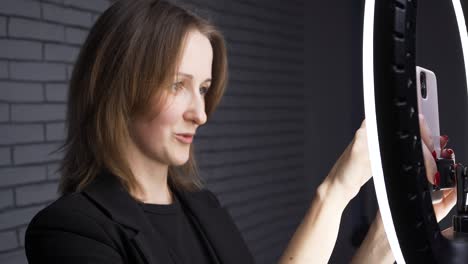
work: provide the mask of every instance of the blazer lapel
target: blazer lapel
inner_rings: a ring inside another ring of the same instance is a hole
[[[161,237],[153,227],[142,210],[138,205],[137,201],[130,196],[120,183],[116,176],[104,169],[82,192],[93,200],[104,210],[110,215],[113,220],[130,229],[137,233],[131,238],[135,243],[147,260],[148,264],[159,263],[181,263],[178,259],[178,257],[173,255]],[[177,196],[183,207],[191,214],[206,237],[212,247],[209,251],[216,264],[236,264],[240,263],[247,264],[254,263],[253,257],[250,252],[227,210],[223,207],[219,207],[210,202],[208,195],[205,190],[194,192],[188,192],[174,189],[173,191]]]
[[[135,230],[137,234],[131,238],[136,244],[146,258],[149,264],[156,263],[175,263],[172,259],[168,248],[159,235],[155,234],[156,230],[151,225],[144,212],[138,205],[137,201],[132,198],[120,183],[116,176],[107,171],[102,171],[82,192],[93,200],[105,210],[108,212],[113,220],[128,228]]]
[[[252,256],[243,239],[241,234],[235,225],[227,210],[223,207],[218,207],[209,202],[206,191],[195,192],[191,193],[182,191],[173,191],[178,195],[179,199],[194,216],[200,224],[200,227],[206,236],[214,250],[220,262],[224,264],[236,264],[241,263],[245,264],[254,263],[253,256]]]

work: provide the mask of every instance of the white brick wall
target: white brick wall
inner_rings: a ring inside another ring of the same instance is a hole
[[[274,263],[288,241],[306,208],[310,191],[305,189],[303,178],[304,107],[303,94],[304,47],[303,0],[282,1],[278,0],[261,1],[243,0],[172,0],[185,4],[201,14],[211,19],[221,28],[227,40],[230,74],[227,92],[218,110],[208,124],[202,127],[195,142],[202,177],[206,179],[209,189],[215,192],[232,215],[244,236],[258,263]],[[65,135],[64,122],[69,81],[75,60],[90,28],[101,12],[108,7],[110,0],[1,0],[0,5],[0,263],[26,263],[24,252],[24,232],[32,216],[39,210],[55,199],[58,179],[57,171],[60,154],[50,154],[63,140]]]

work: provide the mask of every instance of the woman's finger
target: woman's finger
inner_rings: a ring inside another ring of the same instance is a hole
[[[426,173],[428,181],[432,184],[435,184],[435,180],[434,179],[435,175],[437,172],[437,166],[435,161],[431,153],[426,145],[426,144],[423,143],[422,146],[423,150],[424,162],[426,170]]]
[[[449,139],[447,135],[442,135],[444,136],[440,136],[440,143],[441,149],[442,149],[446,148],[447,144],[449,140]]]
[[[449,188],[451,189],[446,189],[442,190],[443,196],[443,198],[445,198],[449,196],[450,194],[454,192],[455,188]]]
[[[422,141],[425,143],[428,148],[430,153],[432,153],[434,150],[434,143],[431,134],[431,132],[427,124],[423,115],[421,114],[419,114],[419,122]]]
[[[449,149],[442,149],[441,154],[441,158],[448,159],[455,159],[455,154],[453,150],[454,149],[447,148]]]
[[[454,207],[456,203],[457,193],[455,187],[451,192],[447,192],[447,196],[446,197],[444,192],[444,197],[441,202],[433,205],[435,214],[436,214],[437,222],[440,222],[451,210]]]

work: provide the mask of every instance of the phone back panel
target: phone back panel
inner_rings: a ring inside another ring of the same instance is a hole
[[[418,66],[416,67],[417,83],[418,111],[423,114],[431,132],[437,157],[440,158],[440,154],[441,150],[440,145],[440,137],[439,118],[438,103],[437,82],[435,74],[431,71]],[[421,71],[425,71],[426,79],[427,94],[426,98],[422,98],[421,87]]]

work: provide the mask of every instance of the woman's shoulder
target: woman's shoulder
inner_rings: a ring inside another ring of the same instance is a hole
[[[103,225],[106,218],[101,211],[96,208],[82,193],[73,193],[71,194],[67,194],[60,197],[41,210],[33,217],[28,226],[28,230],[37,229],[62,230],[79,231],[80,229],[91,230],[94,225],[97,228]]]
[[[29,263],[59,263],[56,261],[61,260],[60,263],[78,263],[78,256],[84,263],[91,260],[101,263],[122,263],[119,247],[113,238],[110,231],[112,227],[104,217],[99,215],[97,208],[80,193],[64,195],[37,213],[33,218],[27,228],[25,236],[25,250]]]
[[[202,189],[195,191],[189,193],[189,197],[207,205],[218,208],[222,207],[222,206],[216,194],[212,191],[205,187],[202,188]]]

